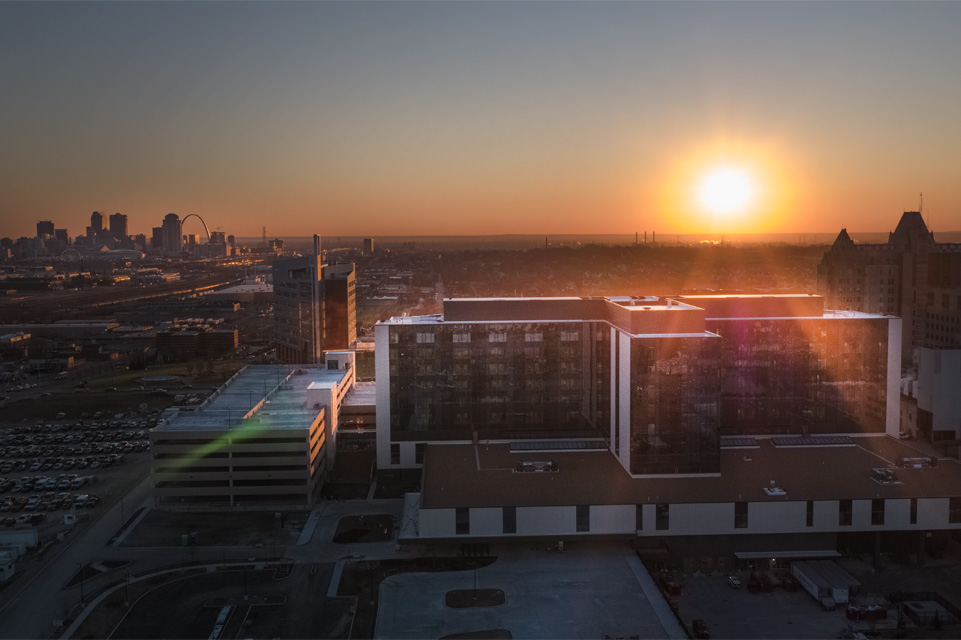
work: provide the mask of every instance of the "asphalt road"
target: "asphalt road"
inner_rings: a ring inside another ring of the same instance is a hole
[[[341,516],[365,513],[391,514],[400,517],[402,500],[324,503],[315,508],[320,515],[314,532],[307,544],[270,549],[262,547],[154,547],[148,548],[108,547],[107,543],[121,527],[121,506],[119,502],[108,508],[82,532],[51,549],[46,567],[23,583],[14,583],[0,595],[0,638],[42,638],[50,636],[54,628],[54,621],[63,620],[80,604],[82,590],[87,604],[95,591],[123,580],[125,572],[135,575],[195,563],[218,564],[245,561],[249,558],[263,558],[273,553],[279,553],[293,560],[298,566],[284,588],[299,607],[306,614],[281,624],[291,632],[282,637],[339,637],[345,628],[349,630],[349,601],[343,600],[328,602],[324,600],[335,563],[344,559],[349,552],[353,557],[382,558],[410,555],[404,551],[397,552],[394,541],[346,546],[330,543]],[[81,565],[104,560],[128,560],[128,565],[86,580],[81,585],[66,587]],[[124,510],[128,516],[140,508],[152,505],[152,485],[149,476],[124,495]],[[272,626],[277,622],[255,615],[250,634],[259,626]],[[320,562],[317,574],[309,577],[309,565]]]

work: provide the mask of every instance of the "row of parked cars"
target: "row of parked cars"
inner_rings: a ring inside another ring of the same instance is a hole
[[[80,476],[76,474],[61,474],[56,477],[44,476],[28,476],[17,478],[0,478],[0,493],[29,493],[33,491],[43,491],[59,489],[78,489],[88,484],[96,483],[98,479],[96,475],[86,476]]]
[[[68,457],[62,456],[36,459],[32,462],[20,460],[0,464],[0,473],[23,472],[67,471],[75,469],[79,470],[104,468],[123,463],[126,458],[120,453],[105,455],[95,455]]]
[[[125,421],[116,419],[108,422],[45,423],[39,422],[33,425],[18,425],[8,429],[0,438],[0,473],[62,471],[106,468],[124,462],[124,454],[139,453],[149,449],[148,430],[151,423],[147,421],[131,419]]]
[[[81,494],[66,492],[58,493],[51,491],[44,494],[35,494],[28,497],[24,496],[0,497],[0,512],[8,513],[14,513],[22,511],[26,514],[33,512],[39,513],[70,509],[74,507],[79,508],[95,507],[100,501],[99,495],[91,494]],[[26,520],[24,517],[19,520]]]

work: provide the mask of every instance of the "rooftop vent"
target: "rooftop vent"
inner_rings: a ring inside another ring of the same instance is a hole
[[[896,459],[898,468],[913,468],[938,467],[938,460],[934,457],[900,457]]]
[[[882,484],[891,484],[896,482],[896,477],[893,471],[887,468],[874,468],[872,471],[872,479]]]
[[[554,461],[539,461],[535,462],[531,461],[525,461],[517,464],[515,468],[515,473],[543,473],[556,472],[559,470]]]
[[[766,487],[762,490],[769,496],[786,496],[787,492],[782,489],[777,487],[775,481],[771,480],[768,487]]]

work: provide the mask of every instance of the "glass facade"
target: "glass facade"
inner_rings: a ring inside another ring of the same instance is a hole
[[[899,354],[889,354],[891,317],[822,314],[820,298],[808,296],[708,296],[690,300],[705,307],[652,299],[649,305],[606,301],[600,309],[592,299],[465,300],[452,305],[450,317],[430,316],[386,322],[388,377],[377,381],[388,389],[390,440],[414,442],[600,438],[607,442],[614,454],[633,475],[719,474],[721,435],[885,433],[888,417],[889,365]]]
[[[633,474],[719,473],[719,442],[717,418],[718,367],[716,361],[716,338],[687,338],[635,339],[631,341],[630,419],[631,429],[630,470]]]
[[[813,434],[862,432],[881,433],[885,431],[888,355],[888,320],[884,318],[761,318],[755,319],[707,320],[705,328],[720,335],[720,427],[722,435],[808,433]]]
[[[397,325],[390,328],[390,404],[391,436],[393,440],[452,440],[521,438],[609,437],[610,391],[610,330],[606,324],[591,322],[460,323]]]

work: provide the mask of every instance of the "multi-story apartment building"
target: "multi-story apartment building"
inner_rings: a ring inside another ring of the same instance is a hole
[[[321,271],[323,282],[324,316],[324,349],[344,350],[350,348],[356,341],[356,316],[355,267],[353,263],[325,265]]]
[[[825,312],[820,296],[703,296],[672,299],[635,298],[471,299],[445,301],[444,315],[393,319],[376,326],[378,468],[418,466],[427,442],[554,439],[579,440],[578,447],[609,448],[631,475],[716,474],[721,435],[898,433],[900,318],[854,312]]]
[[[393,319],[376,325],[377,456],[379,469],[423,466],[422,490],[407,495],[400,537],[406,540],[487,540],[517,537],[560,539],[597,535],[630,537],[645,558],[681,561],[686,570],[724,570],[734,563],[837,556],[839,548],[922,549],[930,533],[961,529],[961,465],[929,455],[898,439],[901,319],[890,315],[825,310],[819,295],[780,296],[691,296],[674,298],[583,298],[446,300],[443,315]]]
[[[818,270],[818,286],[828,308],[895,315],[903,318],[902,354],[905,365],[912,363],[914,349],[919,347],[940,348],[950,347],[961,348],[961,244],[936,243],[920,212],[905,212],[886,244],[855,244],[843,228],[834,244],[824,256]]]
[[[277,345],[279,358],[285,363],[314,363],[322,361],[324,350],[349,348],[356,340],[356,313],[354,264],[325,265],[322,261],[319,251],[319,236],[315,236],[315,255],[278,260],[273,265],[274,319],[274,340]]]

